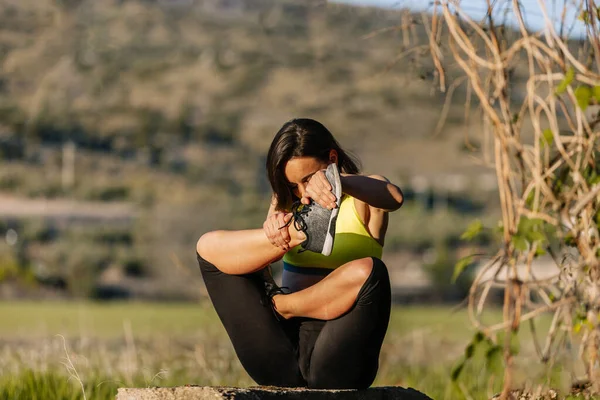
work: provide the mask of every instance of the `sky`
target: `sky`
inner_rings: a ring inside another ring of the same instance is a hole
[[[334,1],[357,5],[377,6],[378,7],[398,9],[408,8],[415,11],[432,10],[431,3],[433,2],[429,0],[334,0]],[[524,14],[525,21],[530,31],[536,32],[544,29],[544,22],[543,15],[538,0],[520,0]],[[476,20],[482,19],[486,14],[487,8],[485,0],[461,0],[461,7],[466,13]],[[577,19],[576,6],[569,6],[567,14],[567,26],[573,25],[570,36],[575,38],[585,36],[585,29],[583,23]],[[545,2],[549,17],[555,21],[559,21],[561,15],[563,0],[541,0]],[[512,9],[512,1],[500,0],[496,3],[503,6],[502,9]],[[508,20],[511,25],[517,26],[517,22],[511,12]],[[558,32],[558,23],[555,24]]]

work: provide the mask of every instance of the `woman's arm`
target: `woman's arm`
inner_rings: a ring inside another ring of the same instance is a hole
[[[369,205],[370,207],[388,212],[394,211],[400,208],[403,203],[403,194],[399,187],[388,181],[385,177],[377,175],[366,176],[356,175],[342,174],[341,179],[343,192]]]

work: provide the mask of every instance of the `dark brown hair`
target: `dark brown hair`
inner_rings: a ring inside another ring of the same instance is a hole
[[[285,165],[292,157],[314,157],[324,162],[329,162],[329,154],[332,149],[338,153],[338,166],[341,172],[351,174],[359,174],[359,162],[354,156],[343,150],[328,129],[323,125],[315,120],[304,118],[298,118],[285,123],[275,136],[268,151],[266,164],[267,174],[275,197],[277,210],[289,210],[296,197],[292,192],[284,172]]]

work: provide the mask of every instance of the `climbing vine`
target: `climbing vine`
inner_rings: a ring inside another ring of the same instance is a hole
[[[541,362],[551,363],[567,343],[578,344],[580,361],[585,367],[585,378],[597,391],[600,387],[600,140],[600,8],[591,0],[562,3],[562,19],[557,21],[550,18],[549,2],[538,0],[535,12],[544,17],[545,27],[539,33],[529,30],[523,17],[524,10],[518,1],[487,1],[487,17],[478,23],[462,10],[460,1],[442,1],[434,3],[432,16],[428,23],[429,45],[439,87],[450,95],[457,85],[466,85],[467,108],[471,108],[470,99],[477,98],[484,129],[480,133],[491,146],[480,149],[482,161],[496,172],[502,215],[497,227],[484,227],[479,220],[470,225],[462,238],[471,239],[487,229],[495,231],[500,237],[500,246],[476,274],[468,298],[469,315],[478,332],[465,351],[463,359],[452,372],[452,380],[458,380],[465,364],[471,357],[476,346],[485,345],[487,361],[496,365],[500,356],[504,373],[502,398],[507,398],[513,382],[513,364],[519,350],[517,333],[525,321],[533,333],[535,348]],[[503,289],[503,321],[493,325],[485,324],[480,316],[486,307],[486,298],[495,286]],[[537,278],[531,266],[537,257],[549,255],[557,267],[553,277]],[[585,26],[586,37],[579,40],[569,38],[569,22],[565,16],[576,10],[580,22]],[[542,341],[538,342],[537,316],[552,313],[552,322]],[[449,86],[446,65],[450,62],[456,63],[462,74]],[[502,19],[511,14],[518,23],[518,29],[510,29]],[[455,277],[471,262],[473,258],[465,258],[456,265]]]

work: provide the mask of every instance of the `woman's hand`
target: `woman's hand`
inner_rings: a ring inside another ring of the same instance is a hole
[[[331,185],[327,179],[325,174],[325,170],[319,170],[310,177],[303,195],[301,202],[304,204],[310,204],[310,199],[314,200],[318,204],[327,209],[333,209],[337,207],[336,200],[336,196],[333,194]]]
[[[270,242],[274,245],[286,251],[290,250],[289,243],[291,239],[288,227],[284,226],[291,220],[292,214],[290,213],[276,212],[270,215],[269,215],[263,224],[263,229]]]

